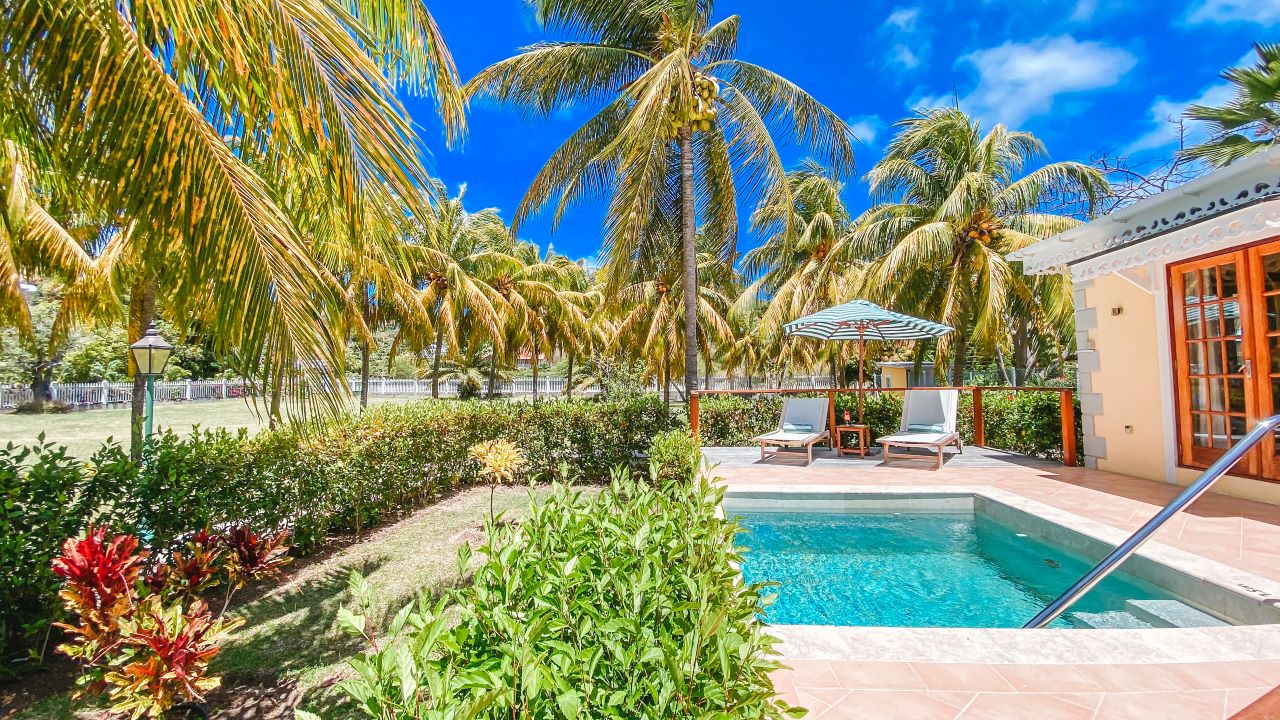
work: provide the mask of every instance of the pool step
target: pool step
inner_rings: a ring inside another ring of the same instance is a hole
[[[1180,628],[1225,626],[1227,623],[1177,600],[1128,600],[1125,605],[1130,613],[1155,627],[1169,628],[1174,627]]]
[[[1107,611],[1098,613],[1082,612],[1072,613],[1073,617],[1087,626],[1096,629],[1149,629],[1153,626],[1131,613],[1122,611]]]

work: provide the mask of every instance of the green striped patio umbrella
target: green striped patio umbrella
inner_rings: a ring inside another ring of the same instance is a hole
[[[863,422],[863,385],[864,343],[868,340],[913,340],[937,338],[950,332],[954,329],[942,324],[891,311],[865,300],[855,300],[813,313],[786,324],[784,329],[787,336],[802,336],[825,340],[858,340],[859,382],[858,402],[859,424]]]

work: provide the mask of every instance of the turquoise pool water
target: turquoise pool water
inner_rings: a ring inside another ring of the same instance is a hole
[[[764,611],[768,622],[780,624],[923,627],[1020,627],[1093,564],[1086,558],[1028,537],[983,515],[970,513],[736,513],[744,530],[738,541],[747,549],[741,571],[748,582],[776,581],[777,600]],[[1170,599],[1173,595],[1119,570],[1081,599],[1071,611],[1055,622],[1055,627],[1084,626],[1078,613],[1123,612],[1128,599]]]

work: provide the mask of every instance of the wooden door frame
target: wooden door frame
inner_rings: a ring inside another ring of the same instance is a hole
[[[1270,378],[1269,350],[1266,346],[1267,326],[1263,288],[1262,255],[1280,252],[1280,235],[1168,263],[1165,267],[1167,316],[1170,340],[1169,357],[1175,414],[1174,423],[1176,445],[1174,454],[1176,466],[1180,468],[1203,469],[1209,464],[1193,458],[1192,419],[1190,405],[1190,378],[1188,365],[1185,306],[1182,299],[1182,272],[1227,264],[1233,256],[1237,265],[1237,301],[1239,305],[1242,359],[1250,364],[1251,377],[1246,373],[1244,380],[1246,426],[1250,427],[1271,412]],[[1262,443],[1232,470],[1232,475],[1270,482],[1280,482],[1280,458],[1276,458],[1275,440]],[[1229,382],[1224,399],[1229,409]],[[1227,338],[1224,319],[1223,339]],[[1263,306],[1255,307],[1256,301],[1261,301]]]

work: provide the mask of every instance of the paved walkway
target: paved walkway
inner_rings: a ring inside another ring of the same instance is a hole
[[[972,662],[929,662],[910,656],[899,662],[841,660],[789,643],[785,661],[793,669],[776,672],[775,680],[782,698],[810,709],[809,718],[928,719],[938,718],[1083,719],[1217,720],[1234,716],[1280,683],[1280,660],[1206,663],[1166,662],[1147,664],[1043,662],[1034,657],[1014,663]],[[729,487],[742,490],[757,486],[987,486],[1010,492],[1125,531],[1135,530],[1178,492],[1179,488],[1116,474],[1069,467],[976,448],[949,460],[942,470],[932,470],[932,460],[883,463],[877,458],[836,458],[827,451],[815,451],[815,463],[806,467],[800,454],[786,454],[760,462],[757,449],[708,448],[705,453]],[[1274,580],[1280,580],[1280,508],[1218,495],[1208,495],[1157,533],[1153,540]],[[1157,630],[1129,631],[1062,630],[1067,633],[1186,632]],[[1268,717],[1255,709],[1249,717]]]

